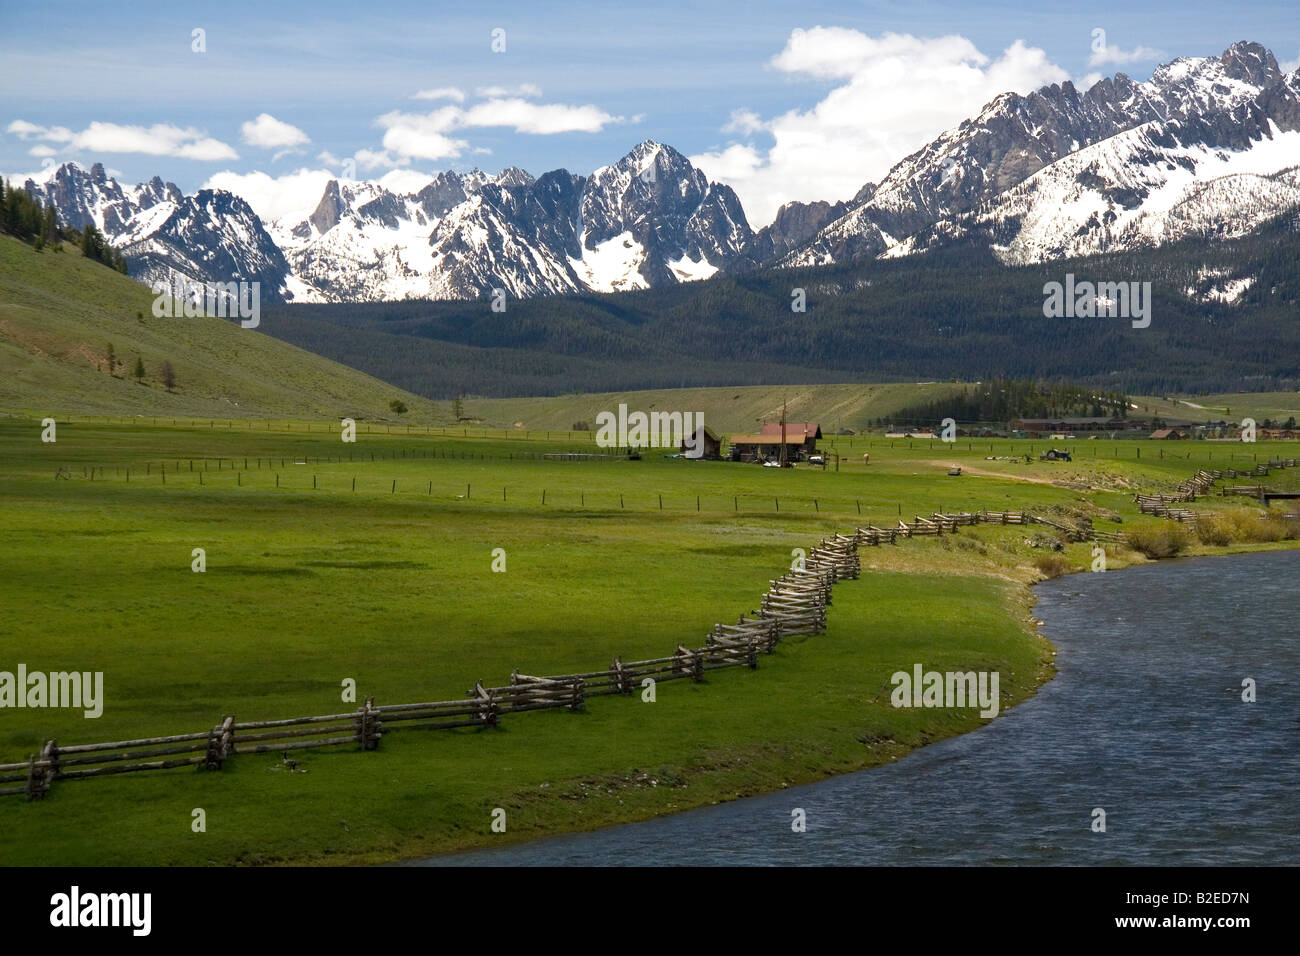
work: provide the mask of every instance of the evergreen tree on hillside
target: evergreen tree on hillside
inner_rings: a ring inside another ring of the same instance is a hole
[[[41,232],[43,217],[40,205],[23,190],[14,189],[11,181],[4,186],[3,198],[0,202],[0,230],[8,233],[24,241],[34,241]]]
[[[57,215],[52,205],[45,207],[40,235],[43,242],[48,242],[57,240],[58,236],[58,230]]]
[[[146,374],[146,371],[142,359],[142,357],[138,356],[133,374],[137,381],[138,382],[142,382]]]

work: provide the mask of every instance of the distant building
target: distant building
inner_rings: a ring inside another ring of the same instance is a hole
[[[695,439],[692,443],[693,448],[689,448],[684,438],[680,449],[683,454],[703,448],[702,454],[696,457],[713,460],[721,459],[721,439],[705,426],[700,426],[695,433]]]
[[[1143,423],[1135,420],[1103,417],[1069,417],[1050,419],[1015,419],[1009,422],[1009,430],[1014,433],[1021,433],[1021,437],[1040,437],[1057,434],[1072,434],[1080,432],[1107,432],[1142,429]]]
[[[1157,440],[1176,440],[1187,439],[1190,437],[1187,432],[1177,428],[1166,427],[1152,432],[1149,436],[1150,439]]]
[[[779,459],[782,441],[782,424],[778,423],[763,423],[758,434],[739,434],[730,436],[731,456],[732,461],[754,461]],[[803,461],[816,452],[816,440],[824,437],[818,423],[795,423],[787,422],[784,426],[787,461]]]
[[[787,422],[784,426],[784,432],[788,443],[792,438],[798,437],[801,445],[806,453],[812,453],[816,447],[816,440],[823,438],[822,431],[818,423],[795,423]],[[781,437],[783,424],[778,423],[764,423],[759,430],[761,435]]]
[[[774,436],[755,434],[735,434],[730,437],[730,456],[732,461],[763,461],[779,459],[781,440],[780,435]],[[786,443],[786,458],[791,461],[799,461],[802,436],[788,437]]]

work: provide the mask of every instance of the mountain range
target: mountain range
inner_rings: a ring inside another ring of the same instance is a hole
[[[94,224],[127,255],[131,276],[147,283],[177,274],[196,281],[260,281],[267,302],[353,302],[413,299],[465,300],[488,297],[498,289],[513,297],[653,288],[757,269],[833,265],[867,258],[911,256],[956,243],[983,245],[1009,265],[1150,247],[1190,236],[1214,239],[1246,235],[1277,218],[1300,211],[1300,70],[1284,74],[1271,53],[1258,43],[1240,42],[1215,57],[1182,57],[1157,68],[1146,83],[1116,73],[1082,92],[1067,80],[1024,95],[1003,93],[970,118],[897,163],[878,184],[866,183],[852,198],[787,203],[768,227],[752,230],[735,191],[708,178],[673,147],[648,141],[586,177],[555,169],[537,177],[513,166],[497,174],[439,172],[416,192],[397,193],[376,182],[331,179],[312,213],[264,223],[245,199],[224,190],[202,189],[190,196],[157,178],[133,187],[120,185],[97,163],[88,170],[69,162],[25,183],[28,193],[55,207],[64,226]]]

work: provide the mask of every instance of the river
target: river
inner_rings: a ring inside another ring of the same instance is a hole
[[[1042,629],[1058,649],[1058,675],[1031,698],[976,731],[921,748],[895,763],[769,794],[616,827],[416,861],[414,865],[909,865],[922,864],[1177,865],[1300,864],[1300,550],[1162,562],[1109,573],[1076,574],[1036,587]],[[806,811],[806,833],[791,832],[792,809]],[[1241,699],[1244,678],[1256,681],[1256,703]],[[1104,809],[1106,831],[1093,832],[1094,808]]]

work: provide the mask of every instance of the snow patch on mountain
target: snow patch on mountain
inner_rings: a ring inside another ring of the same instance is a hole
[[[687,256],[683,256],[682,258],[668,261],[669,268],[681,282],[705,280],[718,272],[718,268],[710,263],[703,257],[696,261]]]
[[[582,258],[570,259],[569,263],[589,289],[599,292],[609,292],[648,288],[648,283],[639,270],[646,257],[644,247],[634,239],[630,229],[591,247],[584,247]]]

